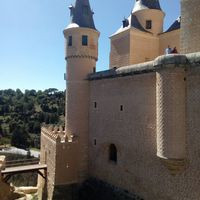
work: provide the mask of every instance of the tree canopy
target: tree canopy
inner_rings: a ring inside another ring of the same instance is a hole
[[[20,89],[14,90],[10,89],[4,90],[0,90],[0,138],[4,137],[5,138],[10,139],[11,144],[15,146],[26,148],[29,146],[31,146],[39,148],[40,131],[42,123],[51,124],[57,124],[64,125],[64,120],[65,92],[59,91],[55,88],[50,88],[43,91],[29,90],[25,90],[23,93]]]

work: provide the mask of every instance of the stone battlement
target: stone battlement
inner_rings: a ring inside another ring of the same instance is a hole
[[[41,128],[42,135],[43,134],[57,142],[64,142],[66,137],[64,128],[61,126],[55,126],[49,125],[51,126],[45,125]]]

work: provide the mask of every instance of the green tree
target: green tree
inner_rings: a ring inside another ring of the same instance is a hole
[[[3,135],[3,129],[1,123],[0,126],[0,135]]]
[[[20,127],[22,126],[17,126],[13,132],[12,134],[11,141],[11,145],[12,145],[18,148],[22,148],[25,149],[29,147],[29,141],[28,143],[29,137],[29,136],[25,128],[23,127],[25,126]]]

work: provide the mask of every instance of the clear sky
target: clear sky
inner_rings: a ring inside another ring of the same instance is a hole
[[[0,89],[6,89],[10,88],[14,89],[19,88],[23,90],[26,89],[37,89],[57,88],[61,90],[65,89],[64,73],[65,71],[64,48],[64,39],[62,31],[69,22],[69,11],[68,6],[75,1],[73,0],[1,0],[0,3]],[[108,37],[120,27],[124,16],[126,17],[130,14],[135,0],[90,0],[91,6],[95,13],[94,18],[96,27],[101,33],[99,44],[99,60],[97,64],[97,70],[103,70],[108,68],[109,60],[110,43]],[[160,0],[161,5],[166,14],[164,29],[168,28],[180,14],[180,0]]]

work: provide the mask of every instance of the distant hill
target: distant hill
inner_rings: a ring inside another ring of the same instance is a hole
[[[56,90],[55,88],[51,88],[43,91],[30,90],[26,90],[23,93],[20,89],[14,90],[10,89],[4,90],[0,90],[0,145],[4,144],[9,143],[20,148],[24,148],[33,147],[39,148],[40,142],[40,131],[42,123],[51,124],[57,124],[64,125],[65,97],[65,92]]]

